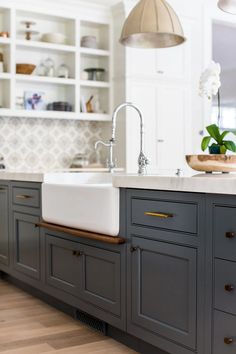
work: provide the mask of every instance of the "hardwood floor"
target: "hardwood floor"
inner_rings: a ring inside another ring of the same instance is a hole
[[[62,354],[135,354],[136,352],[113,340],[86,326],[35,298],[3,280],[0,280],[0,353],[7,354],[36,354],[45,353],[49,354],[53,353]]]

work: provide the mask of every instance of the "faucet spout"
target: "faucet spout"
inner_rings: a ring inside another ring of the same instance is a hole
[[[145,174],[146,170],[146,166],[147,166],[149,162],[143,151],[144,139],[144,128],[143,117],[141,112],[138,107],[137,107],[133,104],[129,102],[128,102],[120,104],[115,110],[114,110],[112,118],[112,135],[110,140],[111,146],[110,144],[110,149],[112,150],[116,140],[116,130],[117,116],[120,110],[124,108],[129,107],[133,108],[138,114],[140,121],[140,151],[138,159],[138,174],[141,175]],[[113,161],[110,161],[110,166],[114,165]],[[111,150],[110,152],[110,156],[113,156],[113,152]]]

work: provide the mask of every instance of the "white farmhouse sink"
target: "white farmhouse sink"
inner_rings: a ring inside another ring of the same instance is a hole
[[[45,175],[45,179],[42,188],[42,212],[43,220],[47,222],[79,229],[113,236],[117,236],[119,232],[119,188],[112,187],[111,176],[109,173],[50,173]]]

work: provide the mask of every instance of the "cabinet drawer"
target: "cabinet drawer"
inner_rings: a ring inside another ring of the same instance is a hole
[[[39,189],[29,188],[13,187],[12,193],[13,203],[14,204],[23,206],[39,208],[40,206],[40,193]]]
[[[198,233],[197,232],[197,221],[198,217],[197,204],[180,202],[174,202],[162,200],[158,200],[135,198],[133,196],[131,203],[131,221],[132,225],[141,226],[160,228],[162,229],[178,231],[194,234]]]
[[[236,317],[219,311],[215,311],[214,318],[214,344],[213,353],[216,354],[235,354],[236,352]]]
[[[236,208],[232,207],[215,206],[214,209],[213,220],[214,230],[213,228],[214,245],[215,257],[222,258],[228,260],[236,261],[236,251],[235,253],[236,245]]]
[[[216,259],[215,262],[215,307],[216,309],[231,313],[236,315],[236,263],[224,260]]]

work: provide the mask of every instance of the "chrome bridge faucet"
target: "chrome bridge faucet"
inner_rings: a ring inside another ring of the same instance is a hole
[[[140,120],[140,151],[138,159],[138,174],[143,176],[146,172],[146,167],[149,163],[149,162],[143,151],[144,131],[144,127],[142,114],[140,110],[134,105],[131,103],[123,103],[118,106],[114,111],[112,117],[112,134],[111,138],[108,143],[106,143],[102,141],[97,141],[95,145],[95,149],[97,149],[98,145],[101,144],[109,148],[108,167],[110,172],[113,173],[116,166],[116,165],[113,154],[113,149],[116,143],[116,126],[117,116],[120,110],[123,108],[127,107],[131,107],[136,110],[139,116]]]

